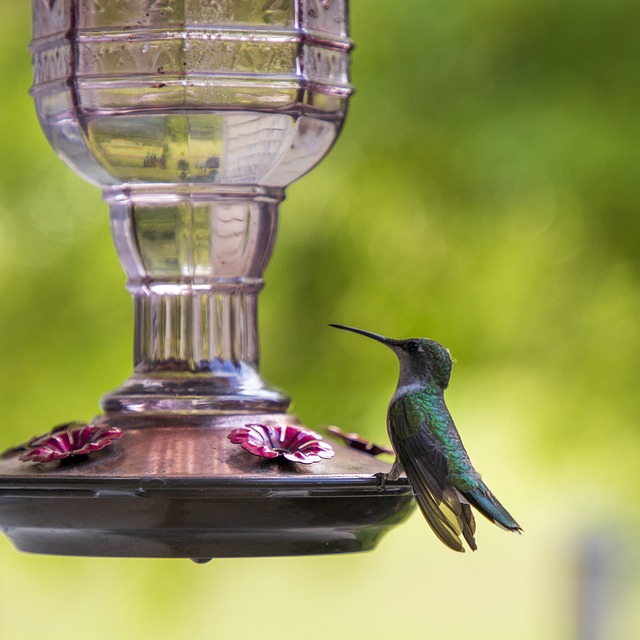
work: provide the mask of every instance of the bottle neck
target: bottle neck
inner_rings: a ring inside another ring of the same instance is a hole
[[[148,373],[164,370],[202,373],[222,368],[236,368],[246,365],[257,371],[259,363],[257,320],[257,308],[258,294],[262,286],[262,279],[230,284],[220,282],[194,287],[190,285],[162,286],[160,290],[144,286],[133,289],[135,315],[134,360],[136,371]]]
[[[134,341],[134,373],[124,385],[102,401],[106,411],[163,411],[214,412],[287,410],[288,398],[268,387],[258,374],[259,354],[257,319],[258,295],[263,286],[262,276],[271,254],[276,233],[278,207],[283,192],[227,190],[206,191],[190,186],[182,191],[164,192],[147,188],[105,195],[110,207],[114,240],[128,279],[127,285],[134,299],[135,318]]]

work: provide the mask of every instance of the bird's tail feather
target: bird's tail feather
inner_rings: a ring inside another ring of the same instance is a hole
[[[507,530],[520,533],[522,530],[520,526],[499,501],[482,482],[479,487],[463,493],[468,502],[476,508],[482,514],[495,524]]]

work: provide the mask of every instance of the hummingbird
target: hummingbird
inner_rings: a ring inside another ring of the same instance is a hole
[[[398,383],[388,408],[387,421],[388,434],[396,457],[390,471],[383,475],[383,482],[397,480],[404,471],[416,497],[420,510],[437,537],[447,546],[456,552],[464,552],[461,535],[472,550],[478,549],[474,537],[476,526],[471,505],[497,526],[521,534],[521,527],[486,486],[472,464],[444,400],[444,392],[449,383],[453,363],[449,350],[437,342],[425,338],[393,339],[359,329],[332,323],[332,327],[353,332],[373,339],[389,347],[397,355],[400,365]]]

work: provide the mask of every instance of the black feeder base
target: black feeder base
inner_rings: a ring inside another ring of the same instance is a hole
[[[414,505],[412,492],[405,479],[382,484],[379,475],[389,470],[389,465],[366,453],[348,447],[328,437],[337,455],[331,459],[308,465],[263,459],[249,453],[226,438],[231,430],[248,423],[298,424],[292,415],[146,417],[116,414],[95,421],[124,429],[126,436],[77,463],[51,462],[39,464],[20,462],[15,455],[0,461],[0,528],[19,551],[58,555],[125,557],[190,558],[201,563],[213,558],[329,554],[365,551],[374,548],[382,535],[409,515]]]

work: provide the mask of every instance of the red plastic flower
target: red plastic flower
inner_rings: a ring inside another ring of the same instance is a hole
[[[32,444],[47,436],[34,436],[28,441],[7,449],[0,454],[0,459],[6,459],[19,454],[31,448]],[[48,436],[54,433],[76,427],[81,426],[85,426],[86,423],[75,421],[70,422],[58,425],[51,430],[47,435]]]
[[[100,426],[76,422],[66,425],[62,425],[46,435],[31,441],[26,445],[23,453],[19,456],[19,460],[26,462],[48,462],[63,459],[74,456],[82,456],[104,448],[124,435],[124,431],[116,427]]]
[[[306,464],[318,462],[322,459],[331,459],[335,454],[333,448],[327,443],[323,441],[321,436],[309,430],[295,426],[283,426],[259,424],[248,424],[232,431],[227,437],[235,444],[239,444],[246,450],[254,455],[272,459],[282,457],[290,461]]]
[[[382,454],[389,454],[393,456],[394,452],[392,449],[376,444],[361,437],[356,433],[346,433],[339,428],[331,425],[328,429],[329,432],[343,440],[347,446],[374,456]]]

